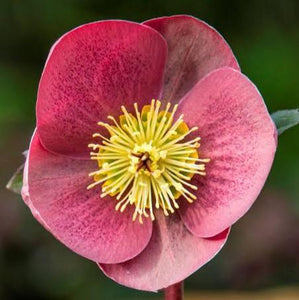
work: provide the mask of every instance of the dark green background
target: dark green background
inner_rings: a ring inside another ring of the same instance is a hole
[[[203,20],[216,28],[226,39],[231,46],[244,73],[257,85],[263,96],[270,112],[281,109],[298,107],[299,84],[298,80],[299,52],[298,15],[299,2],[295,0],[277,1],[219,1],[215,0],[195,1],[188,0],[144,1],[138,0],[132,1],[54,0],[50,1],[28,0],[0,0],[0,17],[1,38],[0,47],[0,187],[0,299],[138,299],[149,298],[158,299],[161,295],[143,293],[124,288],[104,277],[96,265],[74,254],[59,243],[35,221],[19,196],[6,191],[4,187],[13,172],[23,160],[21,152],[26,149],[35,123],[34,107],[39,78],[50,47],[60,35],[81,24],[97,20],[113,18],[142,21],[153,17],[176,14],[190,14]],[[298,228],[299,196],[299,149],[298,128],[294,128],[281,135],[273,169],[262,194],[249,213],[233,227],[231,237],[222,252],[210,263],[186,280],[186,291],[196,290],[257,289],[294,285],[299,281],[299,233]]]

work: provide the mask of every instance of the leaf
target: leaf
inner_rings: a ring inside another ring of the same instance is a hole
[[[7,189],[18,194],[21,194],[21,191],[23,183],[23,172],[25,163],[18,168],[9,181],[6,186]],[[27,150],[23,152],[23,154],[25,158],[26,159],[28,152],[28,150]]]
[[[6,186],[7,189],[11,191],[16,193],[21,194],[21,191],[23,183],[23,176],[24,164],[20,166],[9,181]]]
[[[279,135],[283,133],[286,130],[298,124],[299,122],[299,109],[293,109],[289,110],[284,110],[278,111],[272,114],[271,115],[272,118],[277,128],[278,133]]]

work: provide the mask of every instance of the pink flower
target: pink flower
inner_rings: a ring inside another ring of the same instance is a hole
[[[255,86],[240,72],[238,64],[229,46],[217,32],[202,21],[189,16],[173,16],[150,20],[141,24],[117,20],[96,22],[78,27],[62,36],[51,49],[40,81],[36,108],[37,128],[32,138],[24,173],[23,198],[37,220],[59,240],[75,252],[97,263],[106,275],[121,284],[138,289],[153,291],[166,287],[184,279],[214,257],[225,243],[231,225],[244,215],[256,199],[264,184],[272,164],[276,147],[276,130],[261,96]],[[172,154],[159,148],[155,140],[134,146],[134,151],[127,146],[142,135],[141,126],[149,126],[149,136],[158,136],[150,131],[158,131],[158,124],[172,120],[168,113],[163,121],[158,102],[150,99],[161,99],[161,110],[167,109],[167,103],[178,103],[173,122],[183,113],[184,119],[170,130],[165,149],[172,149]],[[115,157],[128,149],[128,155],[123,157],[125,167],[120,168],[121,175],[116,176],[112,166],[119,163]],[[174,144],[176,135],[183,137],[190,133],[192,141]],[[115,209],[119,195],[126,190],[125,183],[130,196],[122,198],[122,205]],[[138,113],[134,109],[133,102],[142,108],[141,123],[150,125],[138,125]],[[122,115],[119,129],[111,120]],[[166,160],[175,167],[167,173]],[[90,160],[88,145],[96,151]],[[183,149],[195,155],[182,157]],[[89,145],[95,139],[104,143]],[[197,136],[201,138],[199,150],[193,150],[199,146]],[[158,197],[154,192],[156,178]],[[132,182],[140,179],[135,187]],[[137,214],[141,218],[133,222]],[[87,174],[96,174],[94,179]],[[172,143],[179,148],[171,148]]]

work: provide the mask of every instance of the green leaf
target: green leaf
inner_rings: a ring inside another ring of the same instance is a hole
[[[277,128],[278,133],[279,135],[283,133],[286,130],[298,124],[299,122],[299,109],[293,109],[289,110],[284,110],[278,111],[272,114],[271,115],[272,118]]]
[[[16,193],[21,194],[21,191],[23,183],[23,176],[24,164],[20,166],[9,181],[6,186],[7,189],[11,191]]]
[[[18,168],[9,181],[6,186],[7,189],[18,194],[21,194],[21,190],[23,185],[23,175],[24,167],[25,163]],[[28,150],[27,150],[23,152],[25,159],[27,158]]]

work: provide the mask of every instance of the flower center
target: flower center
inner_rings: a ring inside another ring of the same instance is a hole
[[[143,217],[149,217],[155,221],[154,209],[162,209],[166,216],[178,209],[180,198],[184,198],[191,204],[197,197],[189,190],[197,190],[196,186],[190,183],[191,178],[196,174],[205,176],[205,163],[209,162],[209,159],[198,158],[199,137],[186,141],[186,137],[191,133],[197,130],[197,126],[190,129],[183,120],[183,114],[174,122],[174,115],[179,105],[175,105],[170,112],[171,103],[167,104],[165,110],[160,111],[161,102],[157,100],[152,100],[151,105],[143,106],[141,114],[136,103],[134,105],[135,115],[129,113],[125,107],[121,107],[123,114],[119,118],[119,123],[113,116],[107,116],[112,124],[101,122],[97,123],[108,130],[109,137],[96,133],[92,137],[101,139],[101,144],[88,144],[92,148],[91,159],[97,161],[99,169],[89,174],[95,181],[87,187],[89,189],[102,183],[102,198],[107,195],[116,196],[117,203],[115,209],[123,212],[128,205],[135,205],[135,210],[132,218],[134,222],[138,216],[140,224]]]

